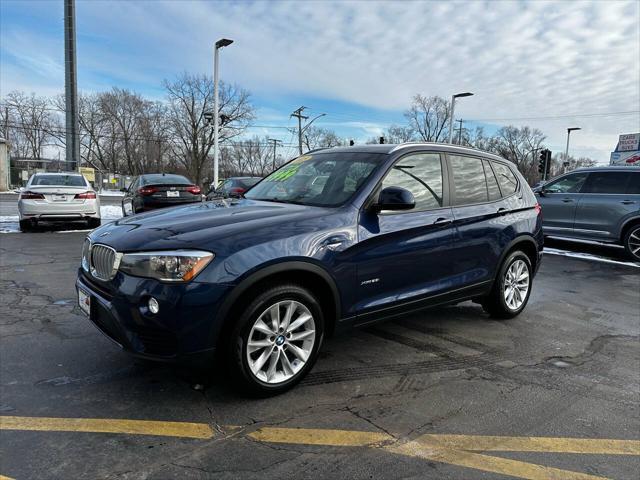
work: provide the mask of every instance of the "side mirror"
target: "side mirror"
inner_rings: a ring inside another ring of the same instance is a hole
[[[396,211],[409,210],[415,208],[415,200],[412,193],[406,189],[393,186],[384,188],[380,193],[377,201],[372,207],[377,211],[387,210]]]

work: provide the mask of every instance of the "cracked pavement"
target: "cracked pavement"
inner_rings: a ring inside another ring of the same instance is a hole
[[[66,432],[0,431],[0,474],[18,479],[97,478],[115,479],[348,478],[501,478],[505,476],[420,458],[396,455],[385,449],[267,443],[246,435],[265,427],[332,429],[377,432],[403,443],[427,434],[640,439],[640,269],[547,254],[535,283],[531,300],[525,312],[514,320],[496,321],[487,317],[477,305],[469,302],[411,315],[328,340],[313,371],[296,389],[275,398],[253,400],[237,395],[215,369],[206,372],[136,360],[121,352],[81,315],[76,306],[74,283],[84,233],[43,233],[0,235],[0,415],[40,417],[103,418],[195,422],[207,423],[217,434],[206,440],[166,437]],[[494,455],[603,477],[636,479],[640,458],[527,452],[505,452]]]

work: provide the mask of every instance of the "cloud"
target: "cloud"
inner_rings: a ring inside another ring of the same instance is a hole
[[[205,73],[212,71],[212,42],[221,37],[233,38],[236,43],[221,52],[222,76],[251,90],[255,100],[292,97],[325,99],[379,111],[401,112],[415,93],[448,97],[458,91],[473,91],[476,96],[460,101],[456,114],[465,119],[534,117],[587,113],[637,110],[640,103],[640,4],[634,1],[584,2],[328,2],[138,2],[78,2],[78,51],[81,87],[94,89],[107,88],[116,83],[161,96],[160,81],[184,70]],[[583,127],[584,148],[600,152],[603,159],[615,145],[618,133],[640,130],[638,115],[613,117],[585,117],[502,123],[527,124],[543,129],[553,144],[562,145],[569,121]],[[30,41],[23,28],[19,38],[3,14],[2,81],[12,83],[15,72],[33,72],[38,64],[60,65],[62,53],[38,48],[42,43],[34,33]],[[364,117],[341,120],[372,124],[380,122]],[[6,57],[13,66],[8,74],[3,71]],[[43,55],[53,58],[53,62],[41,59]]]

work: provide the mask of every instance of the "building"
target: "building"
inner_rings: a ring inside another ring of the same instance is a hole
[[[635,165],[640,166],[640,133],[634,133],[632,134],[622,134],[619,136],[619,140],[615,150],[611,154],[610,161],[610,165]]]
[[[4,138],[0,137],[0,192],[9,190],[10,183],[9,170],[9,163],[8,144]]]

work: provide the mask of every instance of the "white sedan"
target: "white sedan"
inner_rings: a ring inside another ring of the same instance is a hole
[[[38,221],[61,221],[86,220],[90,228],[96,228],[101,224],[99,198],[89,182],[81,174],[70,172],[72,173],[37,173],[31,176],[25,188],[21,191],[18,202],[20,230],[27,231]]]

